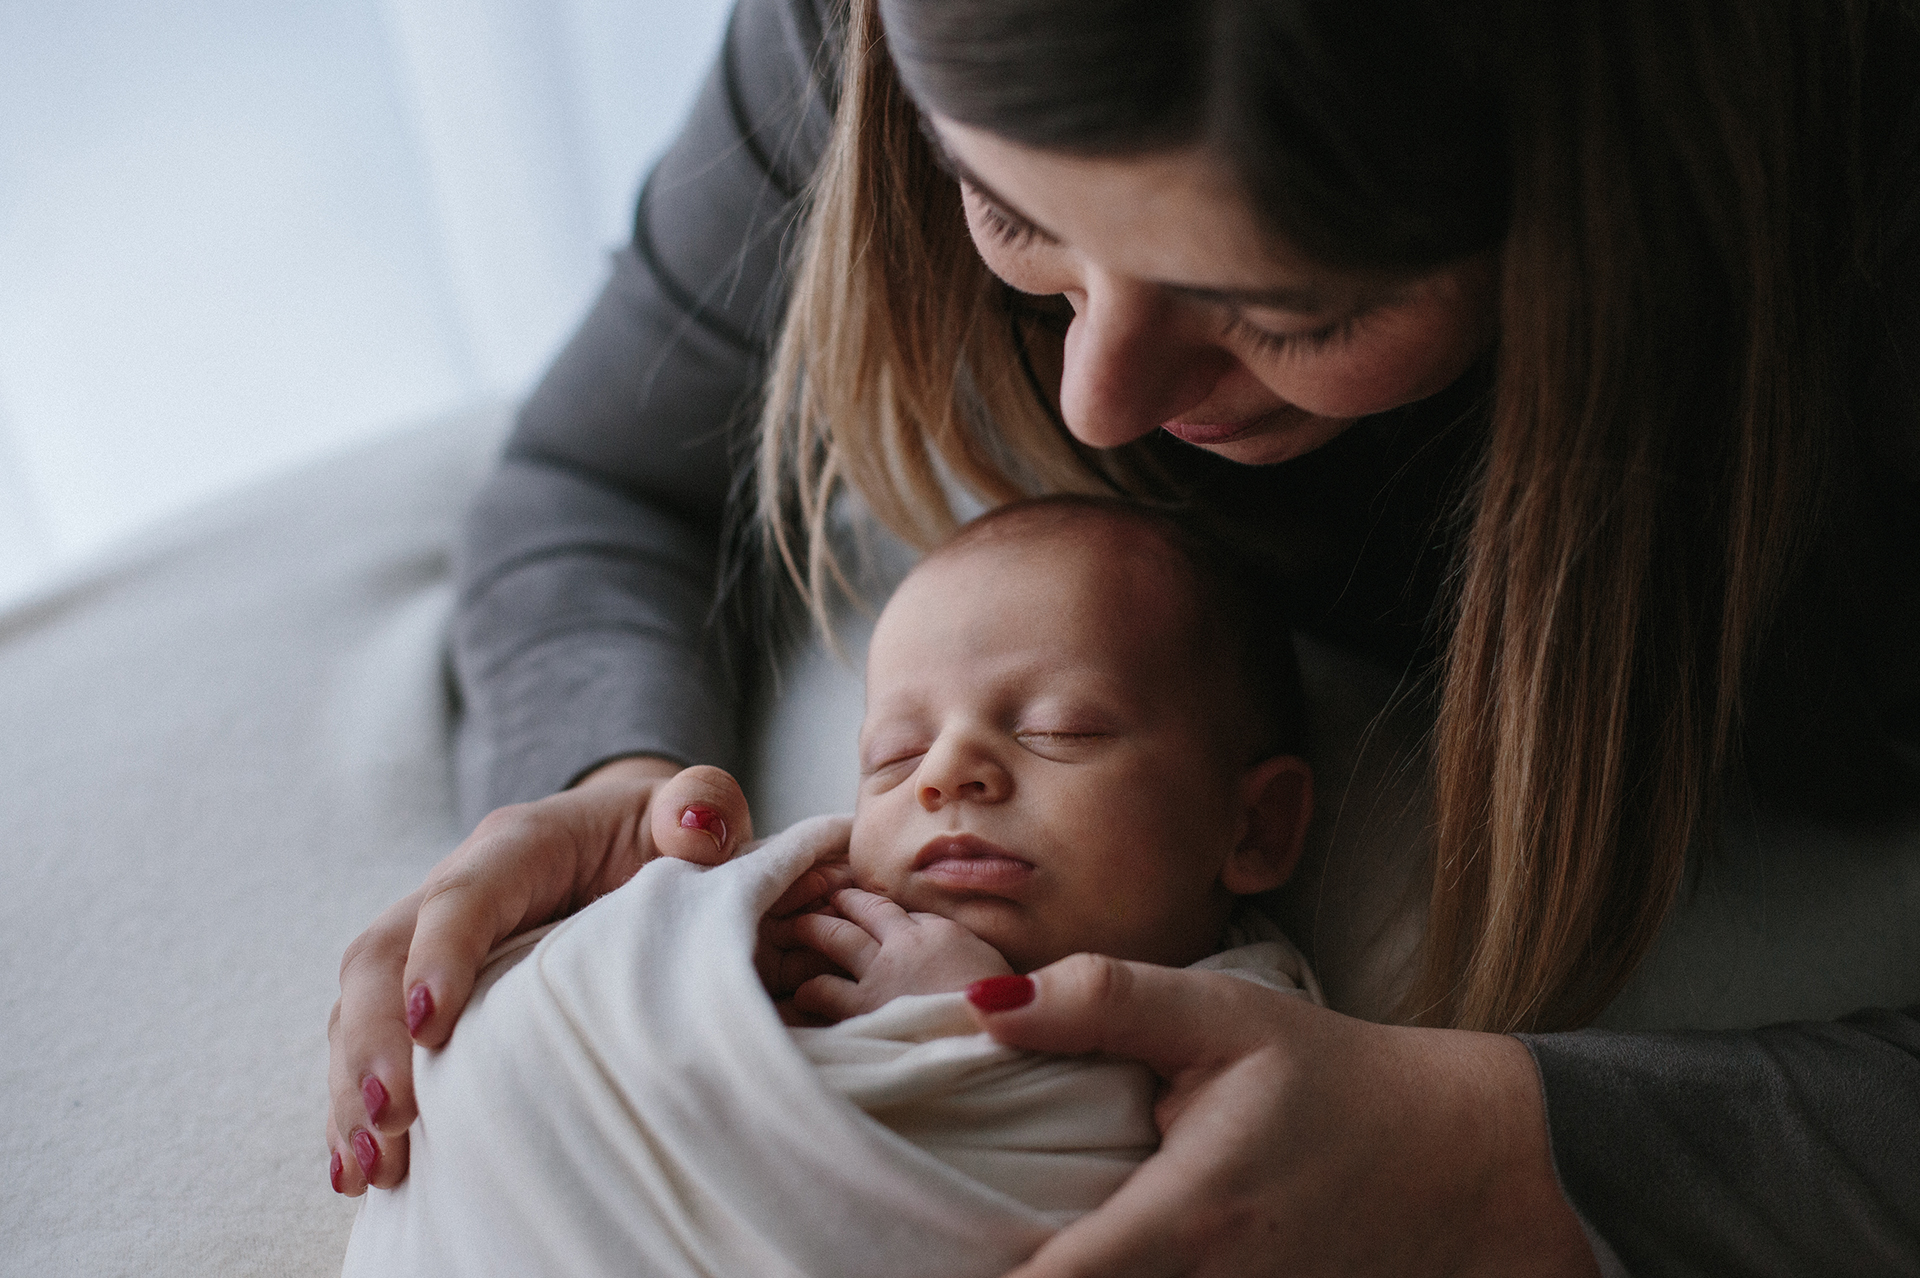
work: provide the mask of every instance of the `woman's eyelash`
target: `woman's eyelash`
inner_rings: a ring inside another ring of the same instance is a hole
[[[995,239],[1012,249],[1024,248],[1039,238],[1039,229],[1027,222],[1013,218],[990,202],[976,195],[980,219]]]
[[[1368,312],[1362,311],[1347,315],[1320,328],[1299,333],[1277,334],[1255,326],[1236,313],[1228,314],[1225,334],[1247,340],[1262,350],[1278,354],[1311,354],[1344,344],[1350,340]]]

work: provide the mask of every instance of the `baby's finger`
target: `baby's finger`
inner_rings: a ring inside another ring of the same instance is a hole
[[[794,938],[802,945],[820,952],[857,978],[863,976],[881,944],[858,924],[827,914],[813,913],[799,916],[791,921]]]
[[[828,974],[844,975],[837,963],[812,949],[784,948],[762,945],[755,950],[755,966],[764,987],[776,1001],[789,997],[804,983],[816,976]]]
[[[834,1022],[838,1022],[858,1013],[856,983],[840,976],[820,975],[804,983],[795,991],[792,1001],[793,1006],[802,1013]]]
[[[816,865],[797,879],[767,911],[768,917],[781,918],[793,915],[830,897],[834,892],[851,885],[852,880],[850,867],[846,861],[834,861]]]
[[[659,854],[708,865],[725,862],[753,838],[748,803],[735,778],[718,767],[700,765],[684,769],[654,791],[649,804],[648,827],[653,850]]]
[[[911,924],[910,916],[904,909],[886,897],[859,889],[849,887],[836,892],[832,899],[834,906],[843,917],[857,924],[873,937],[884,943],[893,933]]]

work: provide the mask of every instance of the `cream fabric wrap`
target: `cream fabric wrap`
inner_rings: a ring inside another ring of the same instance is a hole
[[[960,994],[908,997],[829,1029],[788,1030],[763,992],[751,961],[757,919],[816,860],[844,854],[845,818],[809,820],[720,868],[662,860],[587,910],[495,956],[447,1048],[414,1056],[421,1117],[412,1130],[410,1176],[395,1192],[369,1191],[345,1261],[346,1276],[503,1274],[630,1275],[1000,1275],[1031,1253],[1055,1228],[1102,1201],[1155,1146],[1152,1076],[1135,1063],[1044,1056],[1001,1047],[974,1030]],[[1278,933],[1206,962],[1281,988],[1313,979]]]

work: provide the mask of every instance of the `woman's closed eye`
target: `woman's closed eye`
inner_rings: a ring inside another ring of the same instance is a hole
[[[1296,355],[1313,354],[1348,343],[1372,312],[1368,309],[1351,313],[1322,326],[1300,332],[1278,333],[1256,325],[1237,312],[1229,312],[1226,317],[1225,334],[1229,338],[1247,341],[1260,350],[1273,354]]]
[[[992,204],[981,200],[978,206],[980,219],[993,237],[1010,249],[1022,249],[1040,240],[1040,231],[1030,223],[1012,218]]]
[[[1010,250],[1024,249],[1038,243],[1054,243],[1053,238],[1029,220],[1004,207],[973,185],[963,180],[962,185],[980,223],[992,238]]]

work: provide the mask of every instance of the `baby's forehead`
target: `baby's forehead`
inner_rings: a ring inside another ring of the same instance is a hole
[[[1160,587],[1173,580],[1193,595],[1196,584],[1193,566],[1172,543],[1169,532],[1143,519],[1125,516],[1103,508],[1068,507],[1063,510],[1043,509],[1000,518],[977,528],[969,528],[930,554],[914,571],[948,571],[1007,576],[1077,567],[1099,581],[1111,581],[1108,570],[1125,570],[1119,580],[1137,580]]]
[[[1126,620],[1135,629],[1172,639],[1202,610],[1198,576],[1183,556],[1154,531],[1126,521],[1083,518],[1071,522],[1001,529],[942,547],[920,563],[907,580],[919,588],[903,592],[905,607],[953,606],[963,599],[979,602],[1015,593],[1046,595],[1054,618],[1087,613]]]
[[[1180,554],[1151,532],[1120,521],[1083,519],[1050,523],[1036,529],[993,529],[994,536],[971,538],[936,551],[911,573],[885,609],[875,636],[876,651],[911,649],[920,660],[961,660],[1001,652],[1014,656],[1041,651],[1053,658],[1184,683],[1199,643],[1198,584]],[[909,675],[887,660],[887,675]]]

